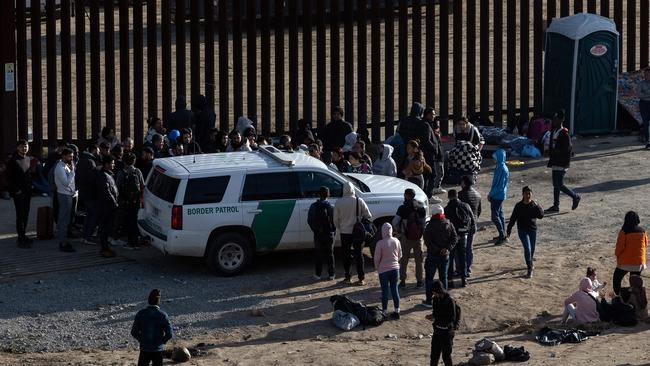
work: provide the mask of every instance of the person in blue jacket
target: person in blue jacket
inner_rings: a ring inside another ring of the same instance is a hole
[[[173,332],[168,315],[160,309],[161,292],[157,289],[153,289],[148,296],[148,307],[141,310],[136,314],[132,328],[131,335],[140,343],[140,350],[138,366],[148,366],[151,362],[153,366],[162,365],[164,345],[168,341],[173,337]]]
[[[506,154],[503,149],[499,149],[494,152],[492,157],[496,160],[496,166],[494,172],[491,189],[488,196],[488,200],[491,205],[491,218],[497,229],[498,233],[498,237],[493,238],[496,240],[495,245],[501,245],[507,241],[505,219],[502,207],[507,196],[507,192],[509,180],[509,171],[505,163]]]

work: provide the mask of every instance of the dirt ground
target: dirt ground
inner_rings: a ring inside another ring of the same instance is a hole
[[[579,208],[570,212],[570,200],[563,195],[560,214],[545,218],[539,222],[535,278],[524,279],[525,269],[522,247],[514,234],[507,246],[495,247],[490,240],[496,234],[489,221],[489,208],[485,198],[480,222],[486,229],[478,232],[475,242],[475,260],[470,285],[464,289],[452,290],[452,295],[463,308],[462,326],[456,337],[453,356],[455,363],[467,361],[474,343],[484,337],[490,337],[501,344],[524,345],[531,354],[530,365],[637,365],[650,363],[647,347],[650,326],[646,321],[633,328],[622,328],[600,323],[601,335],[579,344],[544,347],[534,342],[534,332],[546,324],[557,326],[563,299],[576,290],[587,266],[599,268],[600,280],[610,281],[615,264],[614,249],[616,236],[627,210],[638,210],[644,227],[650,215],[650,177],[647,172],[650,165],[650,153],[641,149],[636,136],[581,139],[575,142],[576,155],[567,176],[567,185],[576,189],[583,198]],[[427,312],[417,305],[423,297],[422,291],[409,287],[402,294],[402,320],[385,322],[380,327],[341,332],[330,323],[331,309],[328,299],[333,294],[343,293],[376,305],[380,299],[377,275],[368,264],[367,287],[344,287],[337,282],[314,282],[309,279],[311,264],[303,252],[259,259],[252,272],[266,276],[267,281],[253,281],[224,295],[224,302],[231,296],[249,296],[281,299],[277,305],[262,309],[264,316],[254,318],[249,310],[234,310],[224,315],[234,325],[206,331],[204,335],[190,339],[179,338],[174,344],[189,347],[205,342],[204,353],[189,363],[195,365],[285,365],[290,364],[331,365],[420,365],[428,363],[431,326],[424,318]],[[84,349],[68,353],[46,354],[16,354],[0,353],[0,365],[133,365],[137,357],[137,349],[102,350]],[[547,208],[553,199],[550,172],[543,159],[527,161],[524,167],[512,168],[508,198],[504,206],[507,218],[519,198],[522,186],[529,185],[534,189],[534,199]],[[491,181],[491,169],[487,166],[479,177],[477,187],[485,197]],[[228,281],[228,278],[215,278],[215,281]],[[398,339],[389,339],[388,334],[396,335]],[[409,274],[413,282],[413,267]]]

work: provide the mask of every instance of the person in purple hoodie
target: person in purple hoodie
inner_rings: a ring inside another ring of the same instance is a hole
[[[398,287],[399,271],[399,261],[402,256],[402,252],[400,242],[397,238],[393,237],[393,229],[391,223],[384,223],[381,228],[382,232],[382,239],[377,242],[374,255],[374,261],[375,267],[378,273],[382,292],[382,311],[386,315],[388,305],[389,285],[392,296],[394,307],[394,313],[390,315],[392,319],[400,319],[400,299]]]

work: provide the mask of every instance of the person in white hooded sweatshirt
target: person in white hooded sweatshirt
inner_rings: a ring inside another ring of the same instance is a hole
[[[351,284],[351,275],[350,270],[353,257],[355,260],[358,278],[356,285],[360,286],[365,285],[365,280],[364,263],[362,250],[365,242],[353,242],[353,229],[358,219],[364,218],[370,220],[373,218],[364,200],[356,197],[354,186],[350,182],[346,182],[343,187],[343,196],[337,200],[334,210],[334,223],[337,230],[340,234],[342,250],[343,250],[343,263],[345,271],[345,276],[344,283]],[[358,206],[358,215],[357,212],[357,204]]]
[[[397,167],[395,162],[392,156],[394,149],[391,145],[383,144],[380,148],[380,157],[376,160],[372,166],[372,170],[373,174],[378,175],[390,176],[395,177],[397,174]]]
[[[400,297],[398,288],[399,270],[400,266],[399,262],[402,256],[402,253],[400,241],[392,235],[392,225],[388,223],[384,223],[381,228],[382,232],[382,239],[377,242],[374,255],[374,261],[375,267],[378,273],[382,292],[382,310],[385,316],[387,311],[388,303],[389,288],[392,295],[394,309],[394,313],[390,316],[395,319],[399,319],[400,307]]]

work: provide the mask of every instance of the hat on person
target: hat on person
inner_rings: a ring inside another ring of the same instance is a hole
[[[444,209],[441,205],[437,204],[433,204],[435,205],[431,205],[430,208],[431,215],[438,215],[444,213]]]

